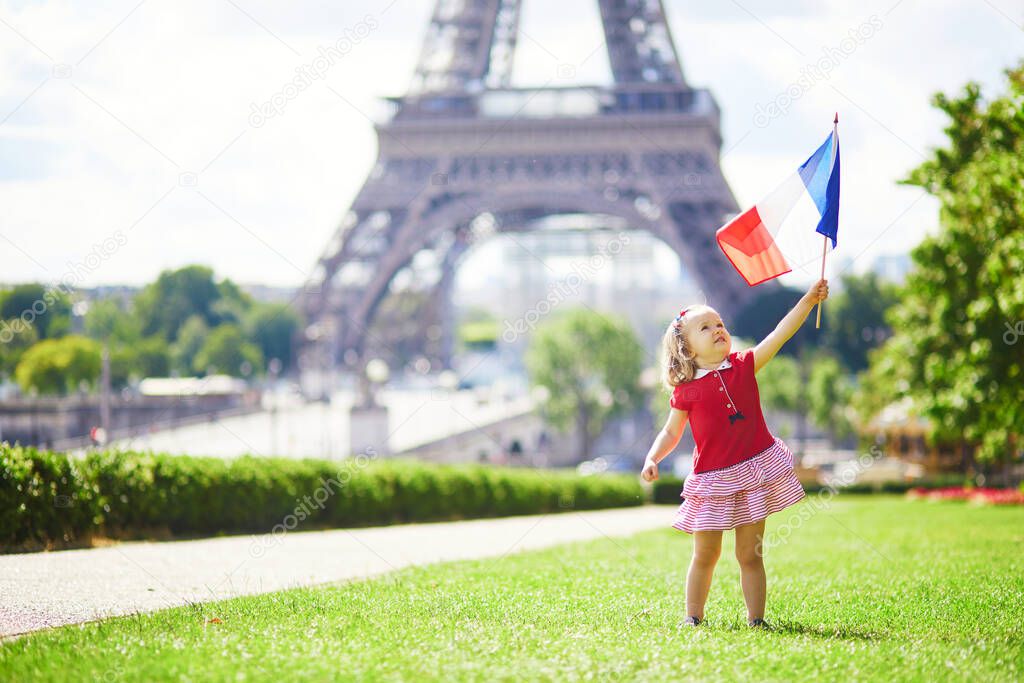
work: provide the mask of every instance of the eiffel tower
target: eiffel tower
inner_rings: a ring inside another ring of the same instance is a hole
[[[370,328],[383,300],[424,261],[433,265],[434,278],[414,322],[432,364],[449,367],[453,335],[451,289],[458,261],[475,240],[486,234],[534,230],[538,220],[562,214],[592,214],[624,219],[632,229],[648,231],[673,249],[713,306],[728,315],[748,301],[751,293],[717,248],[713,234],[738,207],[718,165],[721,142],[718,107],[709,90],[693,88],[685,80],[660,0],[597,0],[614,84],[609,86],[510,88],[511,65],[517,38],[521,0],[437,0],[410,90],[404,96],[389,98],[395,111],[388,122],[376,125],[379,144],[378,160],[300,293],[300,304],[310,324],[299,366],[361,371],[378,342]]]

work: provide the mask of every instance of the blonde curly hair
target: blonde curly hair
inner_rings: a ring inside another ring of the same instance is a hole
[[[686,335],[688,327],[687,323],[693,314],[709,311],[715,312],[713,308],[703,304],[693,304],[682,309],[679,314],[668,326],[663,336],[662,343],[662,382],[666,389],[671,392],[678,385],[693,380],[698,369],[695,357],[689,347]]]

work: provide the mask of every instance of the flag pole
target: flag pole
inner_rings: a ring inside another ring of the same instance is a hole
[[[824,279],[825,263],[825,259],[827,251],[828,237],[823,235],[824,244],[823,245],[823,251],[821,273],[821,279]],[[820,326],[822,301],[819,301],[817,305],[816,325],[815,328],[819,330]]]
[[[823,249],[821,271],[820,279],[824,279],[826,255],[827,254],[828,236],[823,234]],[[815,328],[820,329],[821,311],[823,301],[819,301],[817,305],[816,323]],[[834,119],[834,135],[836,130],[838,122],[838,112],[836,112]]]

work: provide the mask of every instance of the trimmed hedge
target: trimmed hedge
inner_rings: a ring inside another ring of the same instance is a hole
[[[926,480],[912,482],[902,481],[893,481],[866,483],[855,483],[848,486],[841,486],[835,487],[835,491],[840,494],[849,493],[867,494],[882,493],[905,493],[909,490],[915,488],[935,489],[962,484],[964,480],[964,474],[949,474],[936,476]],[[821,484],[805,484],[804,488],[807,493],[817,493],[829,487]]]
[[[661,475],[652,484],[652,498],[654,503],[667,504],[682,504],[681,492],[683,488],[684,480],[673,475]]]
[[[647,498],[637,476],[608,474],[583,476],[568,471],[507,468],[478,465],[438,465],[405,458],[329,460],[244,457],[230,459],[119,451],[98,451],[78,460],[59,453],[0,443],[0,548],[5,551],[86,545],[92,536],[136,538],[155,535],[205,535],[272,532],[275,528],[296,529],[330,528],[505,516],[640,505]]]

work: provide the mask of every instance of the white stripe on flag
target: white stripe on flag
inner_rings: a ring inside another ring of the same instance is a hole
[[[756,204],[756,208],[767,230],[771,233],[778,248],[794,271],[813,275],[811,266],[821,260],[821,243],[814,239],[816,227],[821,217],[798,172],[793,172],[774,190],[767,196]]]

